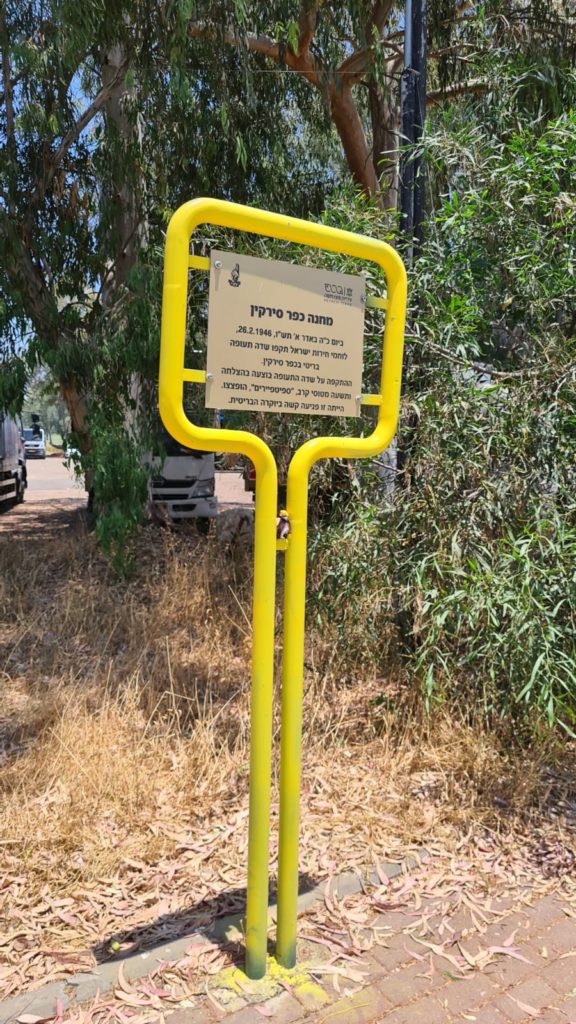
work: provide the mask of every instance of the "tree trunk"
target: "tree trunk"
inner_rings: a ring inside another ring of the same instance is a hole
[[[331,85],[329,92],[329,101],[332,118],[339,134],[349,168],[355,181],[367,195],[378,196],[379,183],[374,164],[373,156],[367,141],[360,116],[351,94],[351,89],[344,84],[343,86]]]
[[[400,109],[398,97],[392,86],[384,95],[375,82],[370,88],[369,104],[372,127],[373,146],[372,157],[378,175],[381,205],[385,209],[397,209],[398,192],[400,117]]]
[[[108,269],[102,293],[102,306],[112,306],[119,290],[126,282],[129,272],[136,263],[140,249],[146,245],[148,230],[147,222],[142,216],[142,200],[133,178],[127,171],[127,162],[118,160],[114,162],[117,169],[114,181],[115,225],[117,256],[112,266]],[[126,55],[120,46],[114,46],[105,55],[102,67],[102,81],[103,87],[119,78],[106,105],[106,115],[113,126],[123,147],[127,150],[136,142],[141,147],[140,129],[130,121],[127,107],[135,91],[135,86],[128,86],[125,77],[119,76],[119,72],[126,62]],[[128,431],[134,435],[145,392],[145,386],[140,373],[133,373],[130,383],[130,403],[125,406],[124,413]],[[140,181],[137,186],[144,192],[144,184]]]
[[[113,189],[115,241],[117,247],[115,260],[108,270],[102,294],[103,306],[111,306],[117,289],[125,283],[129,272],[136,262],[139,245],[145,241],[145,231],[141,224],[138,200],[127,170],[128,152],[124,160],[116,159]],[[128,150],[135,137],[135,131],[127,112],[127,106],[135,88],[127,86],[126,79],[121,76],[113,89],[105,107],[106,116],[113,126],[123,147]],[[102,83],[105,88],[119,76],[119,72],[126,62],[125,54],[120,46],[114,46],[105,54],[102,66]]]

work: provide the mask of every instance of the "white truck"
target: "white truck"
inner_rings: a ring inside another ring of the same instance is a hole
[[[186,448],[170,436],[167,431],[162,430],[162,440],[165,453],[164,457],[145,454],[143,461],[152,468],[151,486],[150,490],[152,502],[163,521],[170,523],[185,519],[196,518],[198,528],[202,531],[207,531],[211,519],[217,516],[217,500],[215,496],[215,462],[213,454]]]
[[[46,446],[44,430],[35,423],[32,427],[24,428],[23,434],[24,440],[24,446],[27,457],[45,459],[46,457]]]
[[[8,504],[12,504],[22,502],[27,484],[27,478],[25,454],[21,426],[15,419],[0,410],[0,509],[6,508]]]

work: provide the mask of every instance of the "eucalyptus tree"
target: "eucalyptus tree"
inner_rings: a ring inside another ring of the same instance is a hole
[[[46,364],[58,380],[96,488],[115,501],[116,479],[138,463],[131,448],[135,431],[125,426],[139,400],[138,384],[156,373],[162,237],[169,214],[182,201],[202,193],[268,206],[293,214],[322,213],[325,197],[349,172],[356,184],[386,207],[394,202],[398,141],[398,84],[402,61],[402,5],[390,0],[301,0],[300,5],[281,0],[87,0],[3,0],[0,11],[0,405],[21,406],[26,377],[35,364]],[[510,15],[512,0],[491,0],[484,8],[442,0],[431,9],[433,103],[439,97],[485,87],[475,77],[477,48],[511,40],[545,53],[549,34],[571,39],[559,7],[535,24],[530,19],[540,0],[522,6],[515,21]],[[136,473],[134,489],[126,488],[126,502],[136,504],[143,485]]]
[[[111,419],[125,416],[134,374],[153,369],[155,359],[159,253],[165,221],[177,203],[204,192],[242,201],[258,200],[294,212],[320,211],[326,189],[331,187],[338,171],[326,148],[331,128],[320,103],[300,81],[253,71],[248,79],[240,54],[215,55],[211,42],[191,42],[188,30],[190,4],[91,0],[80,5],[71,0],[5,0],[0,9],[1,90],[0,95],[0,262],[1,404],[17,405],[22,397],[27,363],[43,362],[51,367],[61,385],[74,429],[89,446],[87,418],[90,395]]]
[[[192,12],[188,30],[193,39],[211,40],[219,53],[229,46],[242,52],[248,68],[251,58],[262,57],[281,73],[302,78],[314,92],[319,93],[337,132],[348,168],[356,184],[385,208],[396,207],[400,126],[400,82],[403,72],[404,4],[395,0],[298,0],[275,0],[270,4],[257,0],[199,0],[188,5]],[[428,0],[429,61],[431,85],[427,103],[429,107],[450,98],[484,91],[487,80],[478,72],[487,52],[495,52],[500,60],[513,53],[532,51],[544,66],[561,52],[574,58],[575,25],[573,0],[562,0],[552,5],[539,0],[489,0],[480,6],[469,0]]]

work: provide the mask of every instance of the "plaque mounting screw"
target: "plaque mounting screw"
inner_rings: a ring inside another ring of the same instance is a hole
[[[206,380],[212,380],[213,378],[213,374],[209,372],[207,372],[206,375]]]
[[[214,265],[215,269],[221,269],[222,267],[222,261],[220,260],[215,260]]]

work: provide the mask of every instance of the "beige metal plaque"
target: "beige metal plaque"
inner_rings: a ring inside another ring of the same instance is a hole
[[[333,416],[359,416],[362,373],[365,282],[362,277],[303,267],[283,262],[212,250],[210,259],[206,407]]]

